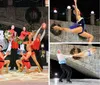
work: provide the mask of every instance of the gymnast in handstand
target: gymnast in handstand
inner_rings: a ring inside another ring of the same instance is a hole
[[[77,0],[74,0],[75,5],[72,5],[74,9],[74,11],[73,11],[76,17],[77,22],[75,23],[77,24],[73,24],[75,25],[68,27],[70,28],[66,28],[57,26],[52,27],[56,30],[59,30],[67,32],[75,33],[83,37],[87,38],[89,43],[91,43],[93,41],[94,37],[93,35],[85,31],[85,26],[84,28],[85,22],[84,24],[84,19],[85,18],[81,17],[81,13],[78,8],[77,5]]]

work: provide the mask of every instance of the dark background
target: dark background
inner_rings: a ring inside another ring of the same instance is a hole
[[[50,73],[50,78],[59,78],[61,76],[62,72],[62,71],[59,64],[58,65],[58,61],[50,59],[50,70],[51,68]],[[78,71],[71,67],[70,67],[72,70],[72,77],[70,78],[75,79],[85,79],[83,78],[95,79],[95,77],[92,77],[84,74]],[[58,74],[56,77],[55,73],[59,73]],[[66,76],[65,75],[65,77],[66,77]]]
[[[16,7],[28,7],[41,6],[45,6],[45,0],[13,0],[13,6]],[[11,1],[9,0],[0,0],[0,7],[7,7],[8,5],[8,1]]]
[[[99,14],[99,8],[100,8],[99,4],[100,4],[99,0],[78,0],[78,7],[80,10],[82,14],[85,19],[85,21],[88,25],[89,24],[90,14],[92,10],[93,12],[94,10],[95,14],[96,19],[100,19]],[[54,15],[53,10],[55,7],[58,11],[58,20],[62,20],[65,21],[66,19],[66,12],[67,6],[71,6],[71,9],[73,4],[74,4],[73,0],[50,0],[50,14],[51,14],[50,18],[53,19],[53,13]],[[72,21],[76,21],[74,19],[75,17],[72,13]]]
[[[50,73],[50,78],[59,78],[61,76],[62,72],[62,71],[59,64],[58,65],[58,61],[50,59],[50,70],[51,68]],[[98,79],[96,77],[92,77],[84,74],[71,67],[70,67],[72,70],[72,77],[70,78],[75,79],[83,79],[87,78],[92,79]],[[55,73],[59,74],[56,76]],[[65,75],[65,77],[66,77],[66,76]]]

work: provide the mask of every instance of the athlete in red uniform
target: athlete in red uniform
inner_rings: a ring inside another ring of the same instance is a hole
[[[23,31],[21,33],[19,37],[21,40],[24,40],[25,38],[29,33],[28,30],[27,32],[25,27],[23,27]]]
[[[15,27],[16,26],[12,25],[10,30],[8,30],[11,34],[12,35],[10,39],[10,41],[15,38],[16,34],[15,30],[14,32]]]
[[[32,53],[31,47],[28,45],[26,47],[27,53],[23,54],[22,52],[21,54],[22,56],[20,60],[16,60],[16,63],[18,67],[18,71],[23,71],[24,67],[26,67],[26,73],[29,73],[33,71],[30,70],[31,66],[29,59],[31,57]],[[20,67],[20,65],[21,65],[21,66]],[[21,67],[22,67],[22,68],[21,69]]]
[[[22,41],[22,43],[26,37],[27,36],[29,35],[29,32],[25,30],[27,29],[24,27],[23,26],[23,31],[21,33],[19,37],[19,41]],[[20,49],[19,50],[23,52],[25,51],[23,42],[22,45],[21,43],[20,45]]]
[[[28,38],[30,40],[22,43],[25,44],[28,46],[30,45],[32,51],[33,49],[38,50],[39,50],[40,44],[40,42],[43,38],[45,34],[46,24],[44,22],[39,29],[38,29],[36,33],[32,32],[29,33]],[[43,70],[38,61],[37,60],[37,59],[34,52],[33,51],[31,56],[33,60],[38,67],[38,69],[37,70],[33,70],[36,71],[41,72]],[[38,34],[41,29],[41,28],[45,30],[44,31],[42,35],[42,36],[39,34]],[[19,62],[18,60],[16,63]],[[32,39],[32,37],[33,38],[33,42]],[[34,36],[34,39],[33,37]],[[37,36],[38,36],[38,37],[37,38]],[[21,63],[21,62],[20,61],[20,63]]]
[[[36,54],[37,60],[39,63],[42,69],[41,70],[42,72],[43,68],[41,57],[39,52],[41,43],[42,40],[45,35],[46,29],[45,31],[46,27],[46,23],[42,23],[41,27],[39,28],[33,38],[32,47],[33,50]],[[43,32],[42,35],[39,33],[42,28]]]
[[[38,62],[34,51],[33,51],[31,55],[32,58],[35,63],[38,67],[38,69],[36,70],[33,71],[35,72],[41,72],[42,70],[42,69]],[[32,45],[31,47],[32,41],[32,35],[33,37],[32,33],[30,37],[29,36],[29,41],[24,42],[22,42],[28,46],[30,46],[30,47],[32,51]]]
[[[9,52],[8,52],[4,55],[2,51],[2,47],[3,48],[0,44],[0,74],[2,74],[3,68],[5,64],[6,66],[6,71],[8,74],[8,69],[10,62],[9,60],[4,60],[9,54]]]
[[[15,27],[16,26],[12,25],[10,30],[7,30],[10,32],[11,36],[8,40],[9,42],[7,51],[9,51],[10,53],[11,49],[11,45],[12,41],[16,36],[16,32],[14,31]]]

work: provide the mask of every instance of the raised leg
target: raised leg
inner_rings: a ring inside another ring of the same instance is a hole
[[[89,44],[91,44],[92,40],[93,42],[94,36],[86,32],[82,32],[84,33],[80,34],[80,36],[85,37],[88,39]]]

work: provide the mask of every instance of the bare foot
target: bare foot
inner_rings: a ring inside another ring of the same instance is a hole
[[[20,68],[16,71],[18,72],[22,72],[23,70],[24,69]]]
[[[43,70],[40,66],[40,69],[38,66],[38,68],[40,71],[41,73]]]
[[[37,68],[32,72],[40,72],[38,73],[42,72],[43,69]]]
[[[6,70],[5,73],[8,73],[8,70]]]
[[[28,72],[25,73],[27,74],[32,73],[30,71]]]
[[[38,72],[38,68],[37,68],[32,71],[34,72]]]

